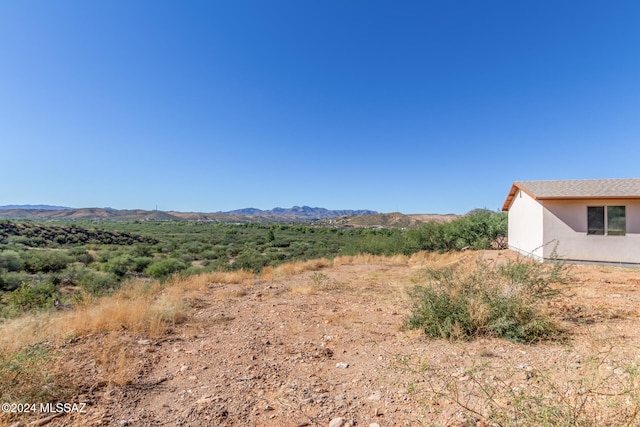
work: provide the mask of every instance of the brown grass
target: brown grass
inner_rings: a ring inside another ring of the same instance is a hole
[[[182,300],[180,292],[164,292],[158,283],[128,282],[113,296],[96,299],[86,297],[73,311],[33,314],[8,321],[0,326],[0,345],[4,353],[16,351],[21,348],[41,342],[60,341],[69,337],[77,337],[95,333],[124,330],[153,337],[161,336],[172,326],[185,320],[188,315],[188,309]]]
[[[98,369],[99,381],[103,381],[110,385],[123,386],[131,383],[139,369],[137,362],[138,357],[129,346],[125,345],[125,341],[119,332],[112,331],[93,343],[91,351],[94,360]]]
[[[304,261],[295,261],[280,265],[276,267],[265,267],[262,272],[261,278],[266,279],[270,279],[278,277],[287,277],[307,271],[315,271],[332,266],[335,263],[325,258]]]
[[[292,286],[290,290],[291,294],[308,295],[314,295],[318,294],[319,290],[315,287],[313,285],[307,284],[302,284],[300,285]]]
[[[245,270],[237,270],[239,271],[225,272],[218,272],[206,273],[189,277],[173,276],[168,285],[168,288],[182,291],[185,290],[204,290],[213,284],[242,284],[255,279],[255,274]]]

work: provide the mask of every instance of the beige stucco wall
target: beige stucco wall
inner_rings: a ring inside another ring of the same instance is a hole
[[[518,191],[514,198],[508,213],[508,238],[509,248],[524,254],[541,260],[544,256],[543,249],[543,208],[541,204],[529,196],[525,193]]]
[[[543,240],[547,242],[554,239],[558,242],[558,255],[563,258],[579,261],[586,261],[624,263],[640,263],[640,201],[628,200],[605,200],[571,201],[547,200],[541,202],[544,207],[543,222]],[[612,206],[621,205],[626,206],[627,232],[625,236],[611,236],[587,235],[587,206]],[[543,257],[549,258],[554,248],[553,244],[544,246]]]

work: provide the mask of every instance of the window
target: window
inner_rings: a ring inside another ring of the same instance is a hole
[[[588,207],[588,235],[605,235],[605,211],[604,207],[597,206],[595,207]]]
[[[625,206],[587,206],[588,222],[588,235],[601,235],[624,236],[626,233],[626,211]]]
[[[607,224],[608,228],[607,233],[609,235],[620,235],[622,236],[626,234],[626,219],[625,206],[607,206]]]

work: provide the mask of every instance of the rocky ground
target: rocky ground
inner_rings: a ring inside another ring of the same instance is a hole
[[[640,274],[638,270],[596,266],[574,266],[572,282],[563,288],[564,296],[549,304],[549,310],[570,332],[568,341],[532,345],[516,344],[500,339],[480,339],[466,343],[427,339],[418,332],[402,330],[403,322],[411,307],[405,290],[423,280],[424,263],[405,263],[392,260],[337,265],[317,271],[234,284],[207,283],[204,291],[187,296],[192,315],[163,338],[151,339],[126,332],[84,337],[64,345],[68,363],[74,366],[74,382],[84,384],[73,401],[86,404],[86,413],[73,413],[47,418],[42,415],[9,420],[15,425],[202,426],[323,426],[488,425],[489,411],[515,405],[508,398],[521,391],[538,388],[578,407],[579,402],[571,400],[597,386],[593,373],[608,379],[633,380],[627,372],[629,365],[639,362],[640,326],[637,309],[640,298]],[[108,379],[102,364],[87,356],[100,346],[113,358]],[[506,250],[462,255],[469,258],[482,257],[495,261],[515,256]],[[594,408],[589,416],[596,420],[615,419],[610,409]],[[495,393],[487,400],[486,389]]]

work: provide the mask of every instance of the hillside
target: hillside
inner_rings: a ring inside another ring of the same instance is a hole
[[[158,242],[155,239],[122,231],[119,232],[95,229],[89,229],[77,226],[57,226],[38,224],[0,221],[0,244],[7,244],[12,238],[19,238],[14,240],[27,247],[42,247],[64,245],[91,244],[130,245],[137,243],[146,243],[153,244]]]
[[[385,228],[405,228],[416,227],[425,222],[434,221],[439,223],[452,221],[460,216],[453,214],[410,214],[408,215],[397,212],[393,213],[379,213],[364,215],[346,216],[320,221],[324,225],[328,225],[350,227]]]

